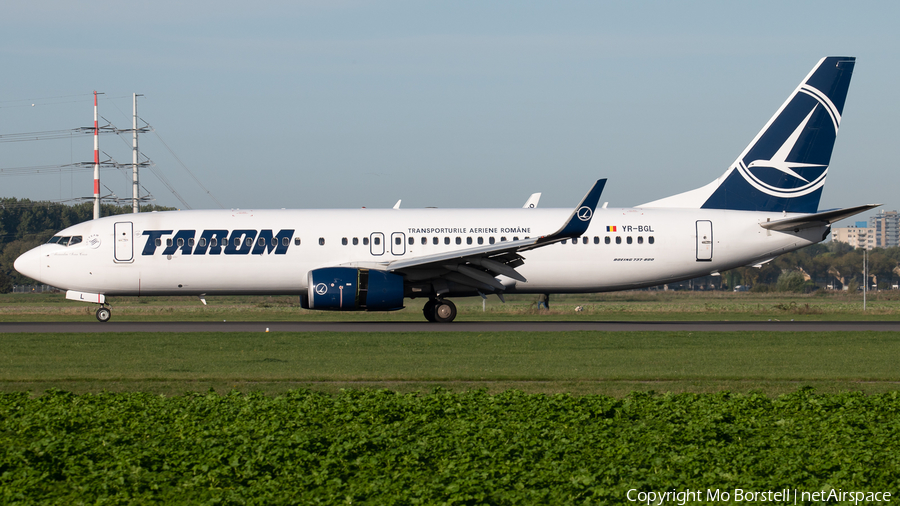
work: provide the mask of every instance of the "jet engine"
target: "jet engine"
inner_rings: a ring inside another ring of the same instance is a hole
[[[308,309],[325,310],[354,311],[358,310],[381,311],[397,310],[403,308],[404,288],[402,276],[382,271],[344,267],[332,267],[313,270],[308,273]]]

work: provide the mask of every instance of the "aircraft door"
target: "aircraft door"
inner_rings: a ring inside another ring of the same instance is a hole
[[[391,250],[392,254],[396,256],[402,256],[405,252],[405,233],[396,232],[391,234]]]
[[[129,262],[133,261],[133,222],[116,222],[114,225],[114,253],[116,262]]]
[[[711,261],[713,252],[713,235],[712,222],[708,220],[698,220],[696,223],[696,257],[697,261]]]
[[[383,255],[385,252],[384,237],[384,233],[377,232],[370,235],[370,251],[372,255],[377,256]]]

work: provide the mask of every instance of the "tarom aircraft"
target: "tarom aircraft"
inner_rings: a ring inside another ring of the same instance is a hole
[[[192,210],[111,216],[71,226],[15,260],[15,269],[31,279],[67,290],[67,298],[101,305],[95,314],[101,322],[111,319],[108,296],[195,295],[205,303],[205,296],[232,294],[297,294],[304,309],[342,311],[389,311],[403,308],[405,298],[428,298],[423,315],[431,322],[452,322],[458,312],[449,298],[485,295],[602,292],[654,286],[764,263],[781,254],[825,240],[833,223],[878,205],[819,211],[818,207],[855,61],[854,57],[822,58],[729,168],[707,186],[631,208],[597,208],[606,179],[597,180],[574,209],[539,209],[537,193],[520,209],[400,209],[399,204],[392,209],[311,210]]]

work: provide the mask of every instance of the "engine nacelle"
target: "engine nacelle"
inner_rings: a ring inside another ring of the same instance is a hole
[[[308,273],[308,309],[353,311],[358,310],[381,311],[397,310],[403,307],[404,292],[403,277],[395,274],[374,270],[343,267],[334,267],[313,270]]]

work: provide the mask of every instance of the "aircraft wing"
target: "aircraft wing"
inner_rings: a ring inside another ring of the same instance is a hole
[[[768,230],[785,231],[793,230],[798,231],[802,229],[825,226],[868,210],[881,206],[883,204],[868,204],[849,208],[833,210],[816,213],[773,221],[761,222],[760,226]]]
[[[494,276],[503,275],[523,282],[527,280],[514,268],[524,264],[524,260],[518,253],[580,236],[586,232],[607,180],[602,179],[595,182],[591,188],[563,225],[555,232],[549,235],[511,241],[503,241],[490,245],[479,246],[419,257],[382,262],[357,262],[341,265],[394,272],[405,275],[410,281],[425,281],[431,279],[442,278],[479,289],[490,291],[506,289]]]

